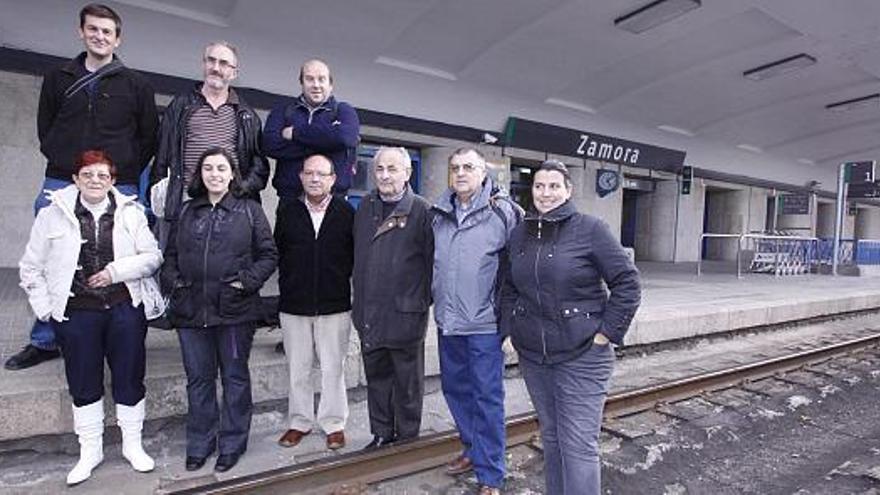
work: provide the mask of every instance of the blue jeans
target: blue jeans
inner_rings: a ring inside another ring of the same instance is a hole
[[[544,464],[546,488],[545,493],[563,495],[579,494],[588,495],[597,495],[601,493],[601,474],[598,439],[603,409],[615,360],[614,352],[611,345],[595,345],[573,360],[553,365],[538,364],[521,359],[519,365],[538,417],[544,450]]]
[[[503,482],[505,471],[504,457],[506,441],[505,428],[503,376],[504,355],[501,346],[502,338],[496,334],[485,334],[462,336],[444,336],[438,328],[441,387],[464,446],[463,455],[471,459],[478,480],[481,484],[500,488]]]
[[[36,320],[32,328],[30,336],[30,345],[43,350],[55,350],[57,347],[52,324],[48,322],[43,322]],[[47,196],[46,191],[54,191],[62,189],[72,184],[72,182],[53,178],[46,177],[38,193],[34,202],[34,215],[36,216],[41,209],[47,206],[51,203]],[[117,189],[122,193],[126,195],[138,195],[138,185],[116,185]]]
[[[253,407],[248,362],[255,328],[251,324],[202,328],[182,328],[177,330],[187,379],[188,411],[186,429],[186,455],[194,457],[208,457],[218,445],[220,454],[242,454],[246,451]],[[217,405],[216,382],[218,368],[220,372],[223,400],[222,408]]]
[[[130,301],[124,301],[104,310],[68,310],[66,321],[53,323],[57,341],[63,352],[66,376],[70,393],[76,406],[80,407],[93,403],[104,396],[104,367],[105,357],[111,371],[113,400],[117,404],[134,406],[145,397],[144,377],[145,373],[145,341],[147,327],[143,306],[133,307]]]

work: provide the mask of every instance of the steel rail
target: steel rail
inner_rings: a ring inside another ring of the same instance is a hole
[[[302,494],[357,493],[366,485],[441,466],[460,453],[461,445],[457,432],[449,431],[426,436],[418,439],[367,452],[354,452],[212,483],[187,486],[200,480],[183,480],[161,489],[157,493],[176,495],[256,493],[265,494]],[[604,413],[606,417],[617,417],[650,409],[659,404],[678,401],[710,391],[729,388],[743,382],[759,380],[793,370],[880,343],[880,333],[844,342],[774,358],[612,394],[607,399]],[[537,417],[533,412],[510,417],[506,423],[508,448],[529,442],[538,431]]]

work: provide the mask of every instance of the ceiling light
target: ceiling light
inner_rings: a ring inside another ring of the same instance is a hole
[[[547,98],[544,103],[548,104],[558,106],[583,112],[592,114],[596,114],[598,112],[593,108],[586,105],[570,101],[557,98]]]
[[[116,0],[120,3],[178,17],[224,28],[230,27],[230,19],[231,11],[221,15],[209,12],[204,12],[197,9],[192,9],[173,5],[166,1],[160,0]]]
[[[452,73],[438,69],[426,66],[411,63],[383,56],[379,56],[375,61],[375,63],[397,68],[421,74],[448,80],[452,81],[456,81],[457,79],[456,75]]]
[[[872,108],[880,106],[880,93],[873,94],[851,99],[829,104],[825,106],[826,109],[837,112],[842,112],[868,108]]]
[[[814,64],[818,61],[815,57],[802,53],[787,58],[757,67],[743,72],[744,77],[751,80],[758,81],[781,75],[805,68]]]
[[[701,0],[656,0],[636,10],[615,19],[613,24],[617,27],[636,34],[646,31],[654,27],[672,20],[688,12],[701,6]]]
[[[690,137],[696,136],[694,132],[687,129],[682,128],[664,124],[656,127],[659,129],[671,133],[682,135]]]
[[[747,151],[755,153],[762,153],[763,149],[756,146],[751,145],[747,144],[739,144],[738,143],[737,148]]]
[[[815,161],[808,159],[804,158],[800,158],[796,160],[798,161],[797,162],[802,164],[812,166],[816,165]]]

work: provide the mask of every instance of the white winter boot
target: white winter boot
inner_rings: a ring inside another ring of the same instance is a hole
[[[93,469],[103,461],[103,434],[104,422],[103,399],[81,407],[73,406],[74,430],[77,435],[80,446],[80,459],[67,476],[67,485],[74,485],[82,482],[89,478]]]
[[[141,472],[148,472],[153,470],[155,466],[154,460],[143,450],[142,443],[142,427],[145,416],[144,398],[134,406],[116,405],[117,423],[122,431],[122,451],[123,455],[130,463],[134,470]]]

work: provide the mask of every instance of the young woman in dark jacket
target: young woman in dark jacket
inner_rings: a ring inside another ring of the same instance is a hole
[[[502,328],[509,333],[520,358],[520,367],[539,419],[544,450],[546,494],[599,494],[601,485],[598,452],[598,433],[614,361],[614,352],[609,342],[620,345],[640,302],[640,281],[638,272],[604,222],[594,217],[578,213],[570,201],[572,183],[565,164],[549,159],[535,172],[532,190],[535,211],[513,230],[508,249],[510,264],[502,296]]]
[[[270,225],[257,201],[238,196],[239,178],[233,155],[221,147],[206,150],[199,160],[199,171],[189,188],[190,201],[186,203],[171,233],[162,272],[162,283],[170,298],[169,319],[177,327],[187,379],[188,410],[186,470],[200,469],[216,447],[220,450],[214,470],[228,471],[246,450],[252,411],[252,403],[248,362],[256,322],[261,318],[259,290],[275,269],[278,257]],[[218,411],[215,381],[219,367],[223,390],[223,408]]]

